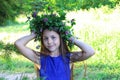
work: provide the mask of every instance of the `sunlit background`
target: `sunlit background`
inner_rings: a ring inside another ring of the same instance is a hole
[[[77,80],[120,80],[120,33],[120,6],[119,4],[114,7],[115,8],[110,8],[110,7],[106,5],[98,8],[93,8],[68,11],[67,12],[66,18],[71,20],[72,19],[74,18],[76,20],[76,24],[74,27],[75,36],[76,36],[81,40],[82,40],[92,46],[95,50],[95,55],[83,62],[79,62],[75,63],[74,68],[74,79]],[[11,24],[3,26],[0,27],[0,80],[9,80],[9,78],[11,78],[10,80],[15,80],[13,79],[20,80],[18,79],[25,80],[33,80],[35,77],[34,63],[33,63],[21,55],[18,50],[17,51],[14,45],[14,41],[21,37],[25,35],[30,34],[29,28],[29,24],[24,22],[27,20],[27,19],[25,15],[22,14],[18,16],[14,19],[19,23],[17,24]],[[39,51],[36,47],[39,43],[40,42],[36,42],[32,41],[26,46],[32,47],[31,48]],[[84,75],[85,71],[84,66],[87,65],[87,70],[85,78]],[[80,50],[76,47],[74,47],[74,50]]]

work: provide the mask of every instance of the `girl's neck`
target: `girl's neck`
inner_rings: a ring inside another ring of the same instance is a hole
[[[60,55],[60,53],[58,52],[53,52],[55,53],[51,52],[50,55],[52,57],[56,57]]]

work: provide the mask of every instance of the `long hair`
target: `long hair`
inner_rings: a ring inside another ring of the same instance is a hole
[[[59,50],[63,58],[64,61],[65,59],[65,57],[66,53],[70,52],[69,48],[68,48],[66,40],[65,42],[64,39],[63,40],[61,36],[63,35],[57,30],[53,30],[55,29],[51,30],[54,31],[59,35],[60,43]],[[42,35],[41,37],[41,47],[40,52],[45,55],[49,55],[48,52],[49,54],[49,50],[44,46],[43,41],[43,37]],[[73,80],[73,66],[72,64],[71,71],[71,80]],[[37,77],[39,77],[38,74],[39,76],[39,71],[38,70],[40,69],[36,69],[37,75]],[[42,34],[43,36],[44,29],[42,32]]]
[[[66,41],[65,42],[63,38],[62,40],[61,34],[62,35],[58,30],[54,29],[51,30],[54,31],[59,35],[60,43],[60,45],[59,50],[63,57],[64,57],[67,52],[69,52],[69,49],[68,49]],[[46,53],[49,53],[48,49],[44,46],[43,41],[43,37],[42,35],[41,37],[41,47],[40,52],[46,55],[49,55]],[[42,34],[43,36],[44,29],[42,32]]]

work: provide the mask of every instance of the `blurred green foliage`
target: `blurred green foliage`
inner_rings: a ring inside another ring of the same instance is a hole
[[[84,68],[83,64],[79,63],[75,63],[74,70],[74,75],[76,80],[120,80],[120,44],[119,46],[120,38],[120,31],[119,27],[120,17],[119,11],[120,13],[120,7],[119,5],[115,7],[117,8],[111,9],[110,7],[106,6],[96,9],[92,8],[88,10],[79,10],[78,13],[73,12],[77,23],[75,27],[75,32],[77,37],[79,36],[81,40],[82,40],[94,47],[96,53],[94,56],[87,60],[87,74],[86,79],[81,79],[83,78]],[[17,52],[13,50],[16,49],[14,45],[10,42],[11,43],[7,43],[7,42],[12,40],[12,42],[21,36],[22,36],[28,33],[29,32],[28,27],[28,25],[24,26],[26,24],[21,24],[23,25],[14,25],[3,27],[0,28],[0,32],[1,36],[0,39],[3,36],[5,36],[0,43],[0,71],[4,72],[8,71],[15,72],[28,72],[33,73],[34,69],[33,63],[32,63],[21,55],[17,55],[16,56]],[[2,58],[3,54],[6,55],[8,54],[8,52],[13,54],[7,56],[11,59],[6,60],[6,58]],[[34,48],[36,47],[34,42],[34,44],[27,45],[30,46]],[[68,17],[72,17],[70,14]],[[7,32],[7,35],[3,35],[6,34],[6,33],[3,32]],[[76,74],[77,76],[78,79],[76,79]],[[4,51],[7,49],[8,49],[6,52]],[[11,62],[10,62],[7,60],[11,60]],[[77,48],[74,49],[77,50]],[[15,35],[12,34],[14,33]],[[2,53],[2,57],[1,55]]]
[[[0,50],[4,50],[5,52],[6,53],[10,53],[6,56],[10,56],[8,55],[12,53],[11,52],[21,53],[16,49],[16,48],[14,44],[8,43],[6,44],[1,41],[0,42]]]
[[[26,14],[30,11],[31,11],[33,3],[32,5],[31,2],[37,2],[41,1],[44,2],[49,3],[48,6],[56,7],[54,9],[54,11],[59,10],[68,10],[66,11],[75,10],[84,9],[88,9],[92,7],[93,8],[100,7],[104,5],[107,5],[112,8],[116,6],[116,3],[117,5],[120,1],[120,0],[43,0],[45,1],[41,0],[0,0],[0,9],[1,7],[0,12],[0,25],[5,25],[10,23],[10,21],[14,21],[16,16],[18,16],[20,14]],[[42,7],[45,8],[45,6]]]

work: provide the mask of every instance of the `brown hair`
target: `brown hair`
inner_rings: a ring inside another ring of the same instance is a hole
[[[61,33],[55,30],[52,30],[58,33],[59,35],[60,41],[60,45],[59,49],[62,56],[63,56],[63,61],[65,57],[65,54],[68,52],[70,52],[69,48],[68,48],[66,40],[65,42],[64,39],[63,40],[61,36],[63,35]],[[43,43],[43,37],[42,35],[41,38],[41,47],[40,52],[46,55],[49,55],[47,53],[49,52],[45,47]],[[73,65],[72,63],[71,72],[71,80],[73,80]],[[42,34],[43,35],[43,31]]]
[[[61,36],[63,35],[57,30],[53,30],[55,29],[51,30],[54,31],[59,34],[60,42],[60,47],[59,48],[61,55],[62,53],[63,58],[68,51],[69,53],[69,50],[67,46],[67,42],[65,40],[64,42],[64,38],[63,40]],[[47,53],[49,52],[48,49],[46,49],[43,43],[43,37],[42,35],[41,37],[41,47],[40,52],[46,55],[49,55]],[[43,36],[44,29],[42,32],[42,34]]]

